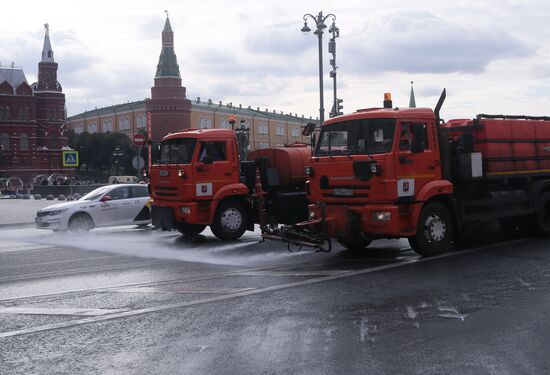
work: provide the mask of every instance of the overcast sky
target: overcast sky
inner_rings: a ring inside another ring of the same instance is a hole
[[[43,24],[48,21],[55,60],[59,65],[58,78],[66,95],[68,114],[73,116],[85,110],[149,98],[161,46],[161,34],[167,9],[174,32],[175,48],[187,98],[228,102],[318,117],[319,111],[317,36],[300,32],[304,13],[335,13],[341,37],[337,39],[338,96],[344,100],[344,112],[351,112],[359,108],[381,106],[384,92],[392,92],[395,106],[408,106],[410,81],[414,81],[417,106],[433,107],[443,87],[447,88],[447,100],[442,111],[443,118],[470,118],[479,113],[550,115],[550,3],[541,1],[480,0],[434,1],[367,1],[362,0],[322,1],[200,0],[115,1],[109,0],[33,1],[21,0],[1,2],[4,22],[0,22],[0,61],[4,67],[12,63],[23,68],[29,83],[35,82],[44,36]],[[323,39],[325,70],[325,100],[326,118],[332,105],[332,81],[329,77],[328,36],[326,32]]]

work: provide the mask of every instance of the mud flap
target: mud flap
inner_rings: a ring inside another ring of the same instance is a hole
[[[174,223],[174,217],[173,208],[167,207],[157,206],[153,205],[151,209],[152,225],[157,229],[162,229],[163,231],[167,231],[175,228]]]

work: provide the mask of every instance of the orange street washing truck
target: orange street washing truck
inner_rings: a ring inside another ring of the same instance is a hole
[[[308,219],[295,225],[264,231],[264,237],[329,251],[333,237],[348,249],[364,249],[373,239],[407,237],[414,251],[427,256],[440,254],[449,248],[451,242],[461,238],[469,227],[486,221],[498,219],[505,223],[521,220],[530,223],[543,235],[550,235],[550,117],[487,115],[481,114],[470,120],[452,120],[445,123],[440,119],[439,112],[445,98],[445,89],[434,110],[426,108],[392,108],[391,95],[385,94],[384,108],[362,109],[350,114],[329,119],[322,124],[319,139],[306,169],[308,180],[306,184],[307,197],[310,202]]]
[[[293,224],[307,219],[308,207],[305,191],[305,166],[311,155],[311,147],[306,144],[295,144],[285,147],[260,150],[249,153],[247,162],[239,160],[239,146],[235,131],[230,129],[190,129],[168,135],[161,140],[158,160],[150,168],[150,191],[153,201],[151,209],[152,222],[155,227],[167,230],[174,228],[187,235],[194,235],[202,232],[208,225],[217,237],[224,240],[238,239],[245,231],[254,229],[254,223],[273,224]]]

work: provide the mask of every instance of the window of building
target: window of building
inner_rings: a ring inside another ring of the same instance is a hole
[[[300,133],[299,135],[299,129],[297,128],[292,128],[291,133],[292,131],[291,135],[292,133],[292,137],[296,138],[299,137]]]
[[[76,134],[80,134],[84,132],[84,127],[82,123],[78,123],[74,128],[74,130]]]
[[[2,106],[0,106],[0,120],[4,120],[5,118],[5,108]]]
[[[226,119],[224,119],[220,121],[220,128],[224,129],[228,129],[231,128],[229,121]]]
[[[269,147],[268,143],[266,142],[261,142],[258,144],[258,148],[260,149],[264,149]]]
[[[284,131],[284,126],[277,126],[276,131],[276,135],[279,136],[284,136],[285,132]]]
[[[146,117],[142,115],[138,115],[137,120],[137,128],[145,128],[146,126]]]
[[[26,120],[29,120],[30,118],[30,111],[29,107],[25,107],[24,110],[23,118]]]
[[[199,121],[199,128],[202,129],[207,129],[211,128],[211,120],[209,117],[205,116],[200,116]]]
[[[22,151],[28,151],[29,149],[29,142],[28,135],[25,133],[21,133],[19,137],[20,142],[19,143],[19,150]]]
[[[129,119],[127,118],[120,118],[119,121],[119,130],[122,131],[126,131],[130,129]]]
[[[112,132],[113,130],[113,124],[112,120],[104,120],[103,123],[103,132]]]
[[[57,149],[58,147],[58,138],[56,134],[52,134],[50,138],[50,149]]]
[[[3,150],[9,150],[10,146],[10,138],[8,133],[2,133],[0,136],[0,145],[2,146]]]
[[[258,133],[261,134],[265,135],[268,134],[268,128],[267,124],[259,124],[258,127]]]
[[[96,133],[98,129],[97,128],[97,124],[96,122],[92,122],[92,123],[88,125],[88,132],[91,134]]]

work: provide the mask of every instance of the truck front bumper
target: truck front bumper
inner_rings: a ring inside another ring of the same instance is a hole
[[[361,231],[365,236],[374,238],[387,237],[403,237],[415,235],[416,224],[412,222],[412,214],[414,204],[402,205],[380,204],[372,204],[361,206],[321,205],[314,204],[309,206],[310,215],[310,219],[301,225],[312,227],[315,226],[319,230],[321,225],[325,226],[328,237],[347,237],[354,232]]]
[[[177,204],[167,204],[154,202],[151,207],[151,211],[152,223],[155,228],[166,230],[170,230],[177,227],[177,223],[182,223],[202,225],[210,225],[211,221],[210,204],[205,204],[201,202],[179,202]]]

